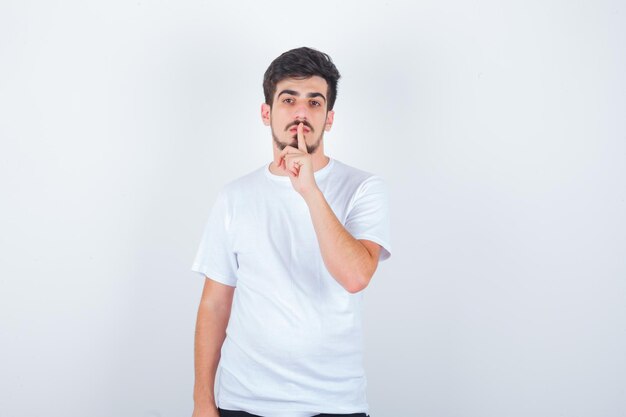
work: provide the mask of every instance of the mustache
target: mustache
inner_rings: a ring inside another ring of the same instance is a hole
[[[308,123],[310,122],[303,120],[305,121],[295,121],[290,123],[286,126],[285,131],[289,130],[290,128],[295,126],[297,129],[297,127],[301,122],[306,127],[312,132],[314,132],[314,131],[313,127]]]

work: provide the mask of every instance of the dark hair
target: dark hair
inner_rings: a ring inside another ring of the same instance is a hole
[[[287,51],[282,54],[273,61],[267,69],[264,75],[263,86],[266,104],[273,105],[273,98],[276,91],[276,84],[286,78],[308,78],[312,76],[319,76],[325,79],[328,85],[327,99],[328,103],[327,109],[332,110],[336,99],[337,91],[337,85],[340,75],[329,55],[311,48],[306,47],[302,47]]]

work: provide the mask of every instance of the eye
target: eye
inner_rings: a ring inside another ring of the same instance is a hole
[[[286,98],[282,101],[287,104],[291,104],[294,100],[293,98]]]
[[[315,106],[321,106],[321,103],[315,100],[313,100],[309,102],[312,104],[310,105]]]

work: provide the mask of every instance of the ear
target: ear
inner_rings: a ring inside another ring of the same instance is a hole
[[[331,128],[334,120],[334,111],[332,110],[330,111],[328,111],[324,128],[325,131],[330,131]]]
[[[270,118],[271,110],[271,109],[269,105],[265,103],[264,102],[261,106],[261,115],[264,125],[269,126],[270,126],[271,116]]]

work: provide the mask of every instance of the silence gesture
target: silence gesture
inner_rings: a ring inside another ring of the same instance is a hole
[[[303,123],[299,123],[297,129],[298,149],[291,146],[286,146],[281,152],[278,159],[278,167],[287,173],[295,190],[304,197],[317,189],[317,184],[315,180],[311,155],[308,153],[303,131],[304,126]]]

